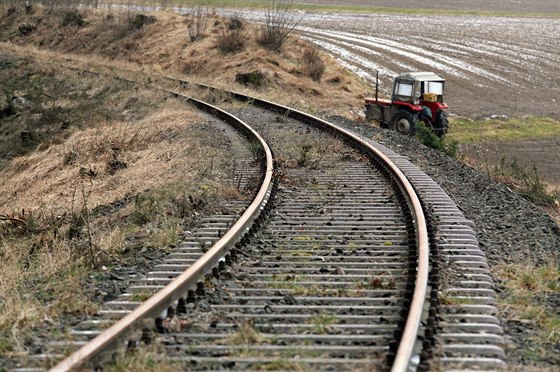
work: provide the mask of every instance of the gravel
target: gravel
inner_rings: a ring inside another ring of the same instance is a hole
[[[339,117],[329,117],[327,120],[372,139],[406,157],[436,181],[456,203],[466,217],[476,224],[475,230],[482,250],[487,256],[488,263],[493,272],[498,265],[509,264],[540,266],[550,264],[551,258],[560,256],[560,230],[557,223],[541,209],[514,192],[506,186],[493,180],[489,176],[420,143],[414,138],[401,135],[395,132],[353,122]],[[542,366],[560,365],[560,345],[540,344],[535,338],[540,331],[534,322],[521,320],[511,317],[507,304],[508,298],[501,280],[494,276],[502,325],[506,334],[508,363],[521,365],[534,364]],[[556,314],[560,312],[560,296],[553,293],[547,296],[536,296],[532,299],[534,304]],[[527,350],[536,350],[535,355],[527,359]]]

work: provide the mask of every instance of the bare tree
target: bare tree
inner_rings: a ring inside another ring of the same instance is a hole
[[[294,4],[294,0],[268,0],[267,9],[265,15],[265,19],[257,34],[257,42],[265,48],[274,52],[279,52],[281,49],[284,42],[295,27],[299,24],[300,18],[296,11]]]

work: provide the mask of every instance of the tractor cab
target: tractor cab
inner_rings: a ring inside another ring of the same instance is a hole
[[[443,95],[445,80],[440,76],[434,73],[428,72],[410,72],[401,74],[394,80],[392,99],[395,104],[404,103],[410,104],[409,108],[415,111],[419,109],[426,115],[428,115],[430,119],[435,118],[438,110],[448,108],[443,102]]]
[[[395,79],[393,86],[391,100],[366,98],[366,120],[378,120],[382,127],[389,127],[405,134],[414,134],[417,120],[421,120],[441,138],[447,132],[448,126],[447,116],[444,110],[449,107],[443,102],[443,96],[445,84],[445,79],[433,72],[408,72],[399,74]]]

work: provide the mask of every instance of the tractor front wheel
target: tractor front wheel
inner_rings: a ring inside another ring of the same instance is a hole
[[[406,110],[398,110],[393,117],[391,121],[391,129],[403,134],[412,136],[415,135],[416,129],[416,123],[418,119],[417,115],[413,113]]]

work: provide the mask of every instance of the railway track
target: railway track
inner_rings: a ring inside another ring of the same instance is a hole
[[[434,361],[445,368],[499,368],[503,366],[503,342],[500,325],[494,315],[492,281],[469,222],[439,187],[409,162],[384,147],[334,125],[295,110],[233,92],[230,96],[264,109],[256,118],[237,108],[235,115],[175,91],[175,95],[231,124],[258,149],[260,169],[246,170],[245,180],[258,174],[262,181],[251,204],[239,214],[244,205],[229,205],[230,214],[207,217],[193,234],[192,240],[185,241],[162,263],[115,302],[107,303],[97,318],[79,324],[70,332],[76,340],[51,346],[51,350],[79,349],[53,367],[55,371],[100,366],[105,357],[133,339],[151,339],[149,329],[154,328],[163,336],[157,338],[169,353],[167,358],[187,369],[259,369],[384,370],[428,369]],[[305,150],[311,137],[317,147],[329,144],[316,162],[307,165]],[[274,171],[272,152],[263,137],[268,139],[283,166]],[[54,352],[37,357],[50,363],[64,355]],[[137,299],[151,292],[156,292],[143,303]],[[155,319],[153,326],[146,327],[146,319]],[[300,148],[288,148],[296,142]]]

